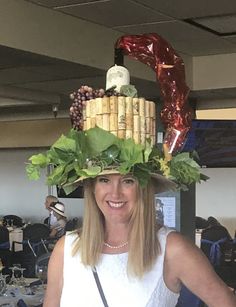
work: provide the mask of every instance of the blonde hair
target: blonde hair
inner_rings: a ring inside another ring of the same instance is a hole
[[[48,210],[51,204],[51,203],[55,202],[59,202],[58,201],[57,197],[56,197],[52,195],[48,195],[45,200],[46,206]]]
[[[128,274],[139,277],[143,276],[145,272],[149,271],[153,266],[160,252],[160,246],[157,235],[158,226],[156,222],[155,214],[154,195],[154,188],[152,182],[145,188],[141,189],[138,185],[137,194],[138,201],[133,211],[130,221],[129,248],[127,270]],[[104,217],[96,203],[94,193],[94,181],[90,180],[86,180],[84,186],[85,208],[83,226],[78,238],[75,242],[72,252],[72,256],[79,252],[80,252],[82,263],[86,266],[95,266],[98,262],[102,251],[104,240],[105,226]]]

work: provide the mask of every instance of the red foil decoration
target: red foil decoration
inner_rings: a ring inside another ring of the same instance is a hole
[[[115,48],[120,48],[123,50],[123,54],[140,61],[149,66],[156,72],[156,77],[159,82],[160,87],[160,91],[164,101],[164,105],[161,112],[161,118],[166,131],[165,139],[164,142],[168,145],[170,153],[177,150],[180,150],[184,142],[187,133],[191,126],[192,112],[191,108],[187,103],[187,97],[189,93],[189,89],[185,82],[185,72],[184,63],[182,59],[175,51],[169,43],[160,36],[154,33],[149,34],[123,36],[116,41]]]

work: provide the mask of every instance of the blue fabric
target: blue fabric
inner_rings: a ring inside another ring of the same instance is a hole
[[[184,286],[182,286],[180,293],[179,299],[176,307],[199,307],[203,306],[203,302],[201,301],[199,297],[198,297],[194,294],[187,288]]]
[[[220,264],[221,252],[220,244],[226,241],[227,239],[226,237],[217,241],[213,241],[205,239],[201,239],[201,243],[203,243],[210,244],[211,246],[209,258],[210,258],[210,262],[214,265],[218,265]]]
[[[9,249],[10,247],[10,243],[8,242],[3,242],[5,243],[0,243],[0,249]]]
[[[25,300],[20,299],[17,303],[17,307],[28,307],[28,305],[23,301]]]

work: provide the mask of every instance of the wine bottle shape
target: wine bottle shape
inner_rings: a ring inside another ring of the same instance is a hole
[[[130,84],[130,75],[128,70],[124,65],[124,59],[123,55],[122,50],[121,48],[116,48],[115,51],[115,60],[114,58],[115,65],[110,68],[107,72],[106,77],[106,90],[115,87],[115,91],[120,92],[120,90],[121,86]]]

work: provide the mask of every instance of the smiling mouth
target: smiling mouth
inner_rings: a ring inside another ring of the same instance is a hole
[[[125,202],[117,202],[107,201],[108,205],[113,208],[120,208],[124,206],[125,204]]]

